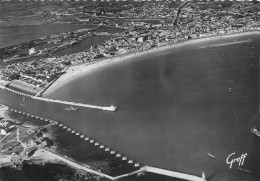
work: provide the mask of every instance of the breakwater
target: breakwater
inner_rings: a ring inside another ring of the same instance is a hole
[[[113,112],[117,110],[117,107],[113,106],[114,105],[108,106],[100,106],[87,104],[71,102],[59,100],[57,100],[46,98],[41,97],[33,96],[23,93],[19,92],[14,90],[1,85],[0,86],[1,90],[2,89],[24,97],[30,97],[30,98],[42,101],[49,102],[58,103],[70,106],[84,107],[86,108],[97,109],[107,111],[111,111]]]
[[[112,179],[116,180],[133,175],[146,172],[162,175],[166,176],[180,179],[184,180],[193,181],[206,181],[206,178],[201,177],[189,174],[178,172],[168,170],[154,167],[149,166],[145,166],[134,172],[130,173],[115,177]]]
[[[128,177],[132,175],[136,175],[141,173],[148,172],[152,173],[166,176],[180,179],[184,180],[193,181],[206,181],[206,179],[205,178],[189,174],[178,172],[172,171],[154,167],[148,166],[141,167],[141,168],[133,172],[117,176],[113,177],[109,175],[94,170],[76,161],[66,157],[66,158],[63,156],[57,153],[50,150],[44,150],[44,151],[49,153],[50,154],[54,157],[57,158],[70,166],[74,167],[74,168],[83,170],[90,173],[106,178],[110,180],[118,180],[123,178]]]
[[[35,99],[47,102],[50,102],[63,104],[71,106],[84,107],[93,109],[97,109],[107,111],[116,111],[117,107],[113,106],[114,105],[108,106],[100,106],[87,104],[79,103],[65,101],[59,100],[57,100],[46,98],[33,96],[32,99]]]

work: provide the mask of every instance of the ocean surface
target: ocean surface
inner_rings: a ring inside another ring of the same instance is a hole
[[[95,111],[71,113],[71,118],[64,119],[73,121],[74,116],[83,121],[77,122],[78,126],[73,126],[77,130],[84,131],[98,140],[142,163],[163,168],[199,175],[204,170],[207,176],[215,174],[212,180],[230,180],[224,175],[248,175],[240,178],[259,179],[259,139],[251,133],[250,129],[254,126],[259,127],[259,101],[258,97],[259,71],[259,57],[260,37],[255,35],[209,41],[178,48],[168,49],[160,53],[137,57],[126,62],[122,62],[108,66],[90,74],[88,74],[61,87],[53,93],[46,93],[44,97],[79,102],[97,105],[114,105],[119,107],[118,111],[114,113],[99,112]],[[234,164],[231,170],[226,162],[227,156],[235,152],[236,158],[247,152],[245,164],[241,167],[252,171],[253,174],[242,173],[236,169],[239,164]],[[207,153],[212,153],[216,158],[209,157]]]
[[[109,65],[99,70],[83,76],[66,84],[54,92],[48,90],[43,96],[51,98],[97,105],[113,105],[118,106],[118,110],[114,113],[82,108],[75,112],[64,112],[65,105],[50,103],[45,103],[29,99],[25,103],[25,107],[19,106],[20,110],[61,121],[72,128],[127,156],[144,165],[152,166],[199,175],[204,171],[209,180],[215,181],[244,180],[259,180],[260,160],[259,161],[260,140],[249,130],[255,126],[259,128],[260,124],[259,115],[259,61],[260,35],[251,35],[213,40],[164,50],[159,53],[139,56],[127,61]],[[226,162],[227,157],[234,152],[236,158],[247,153],[244,163],[241,168],[253,171],[249,173],[238,170],[238,163],[234,163],[231,170]],[[16,103],[23,100],[11,93],[0,91],[0,100],[9,104],[13,107],[18,107]],[[208,153],[214,154],[215,158],[208,157]],[[136,177],[131,177],[125,180],[136,180]]]

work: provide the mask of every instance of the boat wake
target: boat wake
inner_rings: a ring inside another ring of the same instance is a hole
[[[207,153],[208,156],[212,158],[215,158],[215,155],[214,155],[209,152],[210,153]]]
[[[218,44],[206,46],[200,46],[199,49],[208,48],[213,47],[224,46],[237,44],[248,43],[252,41],[250,40],[246,40],[244,41],[234,42],[228,43]]]

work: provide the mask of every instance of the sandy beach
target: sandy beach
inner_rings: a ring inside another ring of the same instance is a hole
[[[49,152],[44,149],[38,149],[33,155],[31,158],[32,158],[31,161],[31,163],[37,164],[44,163],[54,163],[56,164],[61,163],[59,164],[63,163],[63,164],[65,163],[59,160],[61,159],[59,159]]]
[[[201,43],[206,41],[220,39],[234,37],[245,35],[258,34],[260,34],[260,31],[250,31],[248,32],[237,32],[235,33],[218,36],[195,39],[176,44],[166,45],[143,51],[136,53],[132,53],[124,55],[122,55],[118,57],[108,58],[101,60],[99,60],[94,62],[77,65],[72,66],[67,69],[66,73],[59,77],[42,95],[47,94],[55,91],[56,90],[69,82],[74,80],[84,75],[88,74],[101,68],[106,66],[125,61],[131,60],[135,57],[143,56],[149,54],[153,53],[157,53],[169,49],[176,48],[188,45],[193,44]]]

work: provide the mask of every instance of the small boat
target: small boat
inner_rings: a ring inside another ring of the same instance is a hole
[[[207,153],[208,156],[214,158],[215,158],[215,156],[209,152],[210,153]]]
[[[71,107],[63,109],[66,111],[77,111],[79,109],[74,107],[71,106]]]
[[[228,92],[231,93],[232,91],[232,89],[230,88],[228,88]]]
[[[260,131],[258,131],[255,127],[251,129],[251,132],[257,136],[260,137]]]
[[[143,176],[146,174],[144,172],[141,172],[137,173],[137,175],[138,177]]]
[[[252,173],[254,173],[250,170],[248,170],[243,168],[237,167],[239,171],[240,170],[251,174]]]

